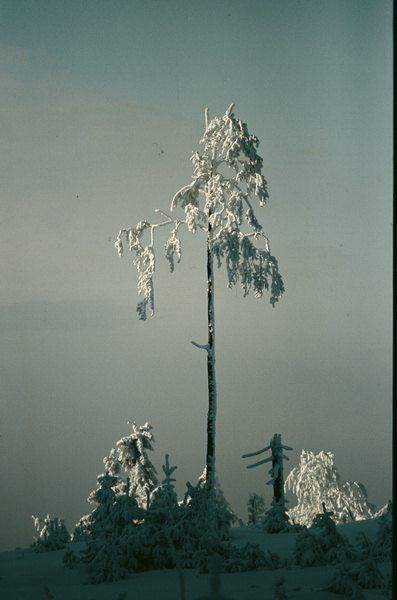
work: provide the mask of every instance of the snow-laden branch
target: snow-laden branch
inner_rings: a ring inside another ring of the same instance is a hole
[[[272,459],[271,455],[270,457],[267,458],[250,465],[247,465],[247,467],[248,469],[253,468],[266,463],[270,462]]]
[[[264,448],[255,452],[251,453],[249,453],[242,455],[242,458],[245,458],[259,455],[260,454],[269,450],[270,449],[270,445],[269,445]]]

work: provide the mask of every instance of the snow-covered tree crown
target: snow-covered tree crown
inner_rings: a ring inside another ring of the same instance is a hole
[[[309,526],[318,513],[320,513],[323,501],[334,513],[334,519],[336,523],[341,523],[347,520],[360,520],[374,517],[376,507],[368,501],[368,496],[364,485],[356,482],[342,482],[333,461],[334,453],[322,451],[316,455],[310,451],[302,450],[299,466],[292,469],[285,481],[286,490],[290,490],[297,496],[298,504],[289,511],[290,518],[296,523]]]
[[[194,166],[193,181],[179,190],[171,202],[171,212],[179,208],[184,214],[182,219],[174,218],[160,210],[155,211],[165,216],[165,221],[155,224],[142,220],[134,227],[121,229],[116,240],[115,247],[120,257],[123,252],[123,237],[127,242],[129,250],[135,253],[134,263],[138,271],[138,293],[144,297],[136,306],[140,319],[146,320],[147,308],[154,314],[154,297],[153,278],[155,271],[154,237],[157,227],[171,226],[170,235],[165,244],[165,256],[173,272],[176,258],[179,263],[182,254],[181,243],[178,233],[180,227],[185,226],[193,234],[198,229],[206,232],[209,247],[219,266],[225,259],[229,288],[240,281],[245,297],[252,288],[256,297],[262,297],[264,290],[270,291],[270,303],[274,306],[285,290],[275,257],[271,255],[268,239],[254,213],[251,196],[257,196],[260,206],[264,205],[268,197],[267,183],[262,173],[263,159],[256,153],[260,141],[248,132],[247,125],[233,116],[233,103],[222,118],[214,118],[210,122],[206,108],[206,129],[201,143],[205,146],[203,153],[194,152],[191,158]],[[143,241],[145,233],[150,235],[147,243]]]

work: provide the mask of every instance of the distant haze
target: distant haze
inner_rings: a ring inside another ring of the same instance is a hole
[[[240,289],[227,290],[224,271],[216,272],[218,411],[217,461],[220,483],[232,507],[244,521],[249,492],[263,493],[269,505],[268,464],[249,471],[241,455],[265,447],[276,431],[293,450],[285,472],[298,465],[301,449],[333,452],[341,479],[363,482],[379,509],[391,498],[391,361],[392,127],[392,3],[388,0],[252,0],[137,2],[0,0],[1,172],[1,309],[0,313],[1,423],[0,439],[1,503],[0,550],[29,545],[35,532],[31,515],[65,517],[70,531],[79,518],[93,509],[85,502],[103,468],[102,459],[130,429],[126,421],[153,424],[156,443],[151,457],[160,475],[165,453],[176,466],[177,491],[182,498],[187,481],[196,482],[205,465],[207,395],[205,354],[189,342],[206,343],[205,239],[200,233],[183,236],[183,260],[170,275],[159,236],[155,316],[144,323],[137,320],[136,272],[128,252],[120,261],[113,248],[118,230],[144,219],[156,221],[156,207],[167,211],[175,191],[192,180],[191,152],[197,149],[204,129],[204,107],[209,107],[211,116],[222,116],[232,101],[235,113],[259,139],[270,197],[267,207],[256,209],[284,278],[286,293],[274,310],[267,299],[243,298]]]

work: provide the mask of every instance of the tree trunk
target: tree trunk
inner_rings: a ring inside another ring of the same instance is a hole
[[[216,423],[217,398],[216,389],[215,362],[215,324],[214,301],[214,277],[211,228],[209,223],[207,237],[207,286],[208,330],[207,370],[208,376],[208,401],[209,399],[207,422],[207,449],[206,462],[207,480],[210,487],[214,487],[215,481],[215,445]]]
[[[282,458],[276,455],[272,459],[272,464],[273,470],[278,463],[279,469],[278,474],[274,482],[273,487],[273,491],[274,498],[277,503],[284,498],[284,493],[283,469]]]

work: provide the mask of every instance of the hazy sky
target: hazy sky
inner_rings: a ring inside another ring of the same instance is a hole
[[[159,245],[155,316],[143,324],[136,319],[136,273],[128,253],[120,261],[112,247],[119,229],[145,219],[156,221],[155,207],[168,210],[173,194],[192,179],[191,151],[198,149],[207,105],[211,116],[222,116],[230,103],[259,139],[270,196],[269,205],[257,211],[285,279],[286,293],[274,310],[266,299],[242,298],[239,289],[226,290],[224,272],[217,273],[218,476],[226,495],[237,514],[245,520],[248,492],[264,493],[268,504],[271,498],[266,465],[251,471],[240,456],[266,446],[276,431],[293,449],[286,471],[298,464],[301,449],[333,452],[341,478],[365,483],[371,500],[381,507],[391,496],[391,312],[392,158],[392,2],[388,0],[226,0],[208,1],[0,0],[1,314],[0,550],[30,543],[34,532],[31,515],[66,517],[68,528],[91,509],[85,501],[103,468],[102,459],[130,429],[127,420],[153,424],[156,442],[152,460],[160,473],[166,451],[177,468],[177,490],[182,496],[187,481],[195,482],[205,463],[207,395],[205,355],[189,341],[206,342],[205,238],[184,235],[183,259],[171,276]]]

